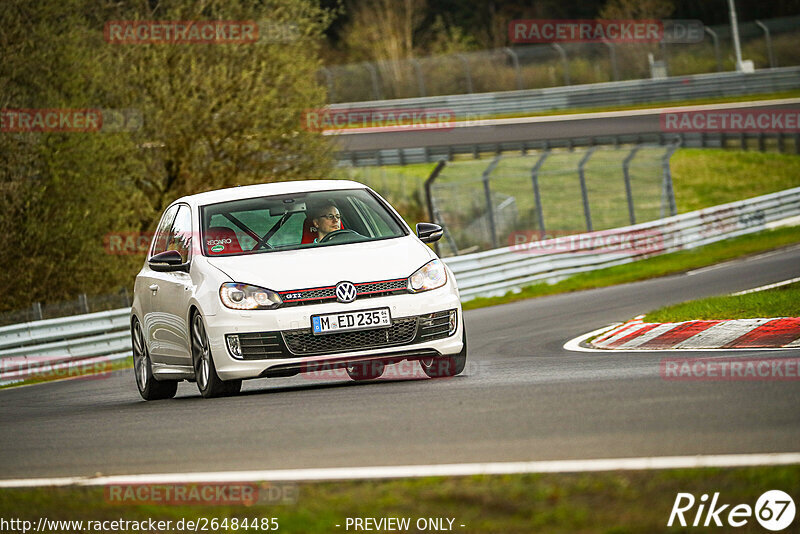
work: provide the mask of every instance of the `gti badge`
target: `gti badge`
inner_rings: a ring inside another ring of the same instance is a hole
[[[338,301],[342,303],[350,303],[356,299],[357,292],[355,286],[350,282],[344,282],[338,283],[335,289],[335,293]]]

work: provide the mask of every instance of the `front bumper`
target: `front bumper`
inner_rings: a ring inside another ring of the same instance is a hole
[[[286,376],[322,365],[336,367],[344,365],[348,362],[374,360],[393,361],[459,353],[463,347],[462,339],[463,321],[459,297],[449,282],[442,288],[424,293],[397,295],[357,300],[349,304],[329,303],[246,312],[224,309],[214,316],[205,318],[212,354],[218,375],[224,380],[255,378],[266,376]],[[417,333],[409,342],[365,349],[336,352],[313,350],[308,354],[298,354],[284,343],[280,352],[263,359],[247,360],[234,357],[229,351],[225,337],[230,334],[276,333],[289,334],[302,333],[309,329],[312,315],[363,310],[388,306],[393,320],[422,316],[432,313],[455,309],[457,314],[456,330],[450,336],[439,339],[426,340]]]

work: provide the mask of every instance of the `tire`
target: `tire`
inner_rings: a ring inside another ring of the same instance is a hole
[[[152,372],[152,364],[139,320],[134,318],[131,327],[134,370],[137,386],[140,394],[144,400],[156,400],[173,398],[176,395],[178,383],[177,381],[160,381],[156,380]]]
[[[200,313],[194,313],[192,320],[191,334],[192,344],[192,355],[195,378],[200,394],[205,398],[210,398],[235,395],[241,390],[242,380],[235,380],[223,381],[218,376],[211,353],[208,339]]]
[[[348,365],[346,368],[348,374],[351,379],[359,381],[377,379],[383,374],[385,367],[385,363],[378,361],[367,361],[363,362],[358,362]]]
[[[431,378],[439,378],[455,376],[463,372],[466,364],[467,354],[467,343],[465,330],[463,330],[462,338],[463,342],[463,346],[462,350],[459,354],[447,356],[424,358],[419,360],[421,366],[426,375]]]

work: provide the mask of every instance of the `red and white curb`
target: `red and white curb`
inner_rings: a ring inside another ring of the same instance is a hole
[[[639,318],[614,327],[602,333],[588,344],[593,348],[609,350],[646,350],[745,349],[782,348],[800,348],[800,317],[725,320],[697,320],[673,323],[645,323]]]

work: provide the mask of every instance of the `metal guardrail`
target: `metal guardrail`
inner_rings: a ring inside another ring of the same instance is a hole
[[[485,116],[607,106],[622,106],[661,102],[671,102],[699,98],[728,97],[784,91],[800,88],[800,66],[758,70],[752,73],[731,72],[678,76],[661,79],[634,80],[528,90],[427,97],[334,104],[329,107],[333,110],[366,109],[374,110],[401,109],[445,109],[453,112],[457,118],[467,120]]]
[[[531,242],[473,254],[443,259],[456,275],[462,300],[466,301],[479,296],[495,296],[539,282],[555,282],[570,275],[627,263],[664,253],[697,247],[725,239],[763,230],[771,223],[800,215],[800,187],[780,192],[617,229]]]
[[[45,320],[29,322],[0,327],[0,385],[40,376],[61,377],[74,376],[69,368],[72,362],[102,362],[106,364],[112,360],[123,359],[131,356],[131,342],[129,325],[130,307],[116,310]]]
[[[763,230],[772,223],[793,217],[800,217],[800,187],[780,192],[618,229],[570,236],[563,238],[532,242],[444,260],[456,275],[462,299],[466,301],[479,296],[493,296],[537,282],[558,280],[574,274],[631,262],[663,253],[696,247],[725,239]],[[6,366],[0,366],[0,383],[7,382],[9,376],[20,376],[20,361],[27,359],[48,361],[48,365],[103,356],[120,359],[130,355],[129,308],[110,311],[13,325],[0,328],[0,365],[6,357],[14,362],[13,369],[6,374]],[[564,251],[538,252],[543,249],[561,247],[565,241],[579,244]],[[608,250],[611,244],[617,246],[617,250]]]
[[[22,347],[40,346],[44,344],[53,344],[77,338],[115,333],[122,331],[129,332],[130,307],[116,310],[29,322],[0,327],[0,358],[4,357],[8,351]]]
[[[358,167],[404,165],[415,163],[433,163],[444,159],[452,161],[456,156],[472,156],[475,160],[488,155],[512,153],[526,154],[530,151],[543,151],[560,148],[573,149],[583,147],[653,144],[666,145],[678,142],[683,148],[724,148],[733,147],[745,150],[756,148],[761,151],[765,151],[767,146],[774,144],[778,151],[800,154],[800,134],[766,133],[643,133],[632,134],[553,139],[541,141],[519,141],[458,144],[410,148],[352,151],[342,151],[337,154],[340,166]]]
[[[636,105],[657,102],[673,102],[696,98],[730,97],[792,90],[800,88],[800,66],[759,70],[753,73],[728,72],[674,77],[655,80],[640,80],[592,84],[544,89],[361,102],[331,105],[332,110],[365,109],[375,110],[424,109],[451,110],[457,118],[469,121],[488,116],[607,106]],[[679,137],[683,147],[725,146],[727,139],[740,140],[742,144],[755,135],[758,139],[758,146],[763,150],[764,138],[784,138],[781,134],[675,134],[643,132],[634,134],[528,141],[469,143],[455,143],[446,145],[372,150],[339,151],[336,156],[340,166],[376,166],[434,162],[444,158],[451,159],[458,155],[472,155],[475,159],[484,154],[536,150],[564,147],[652,143],[669,144]],[[795,151],[800,154],[800,136],[795,136]]]

